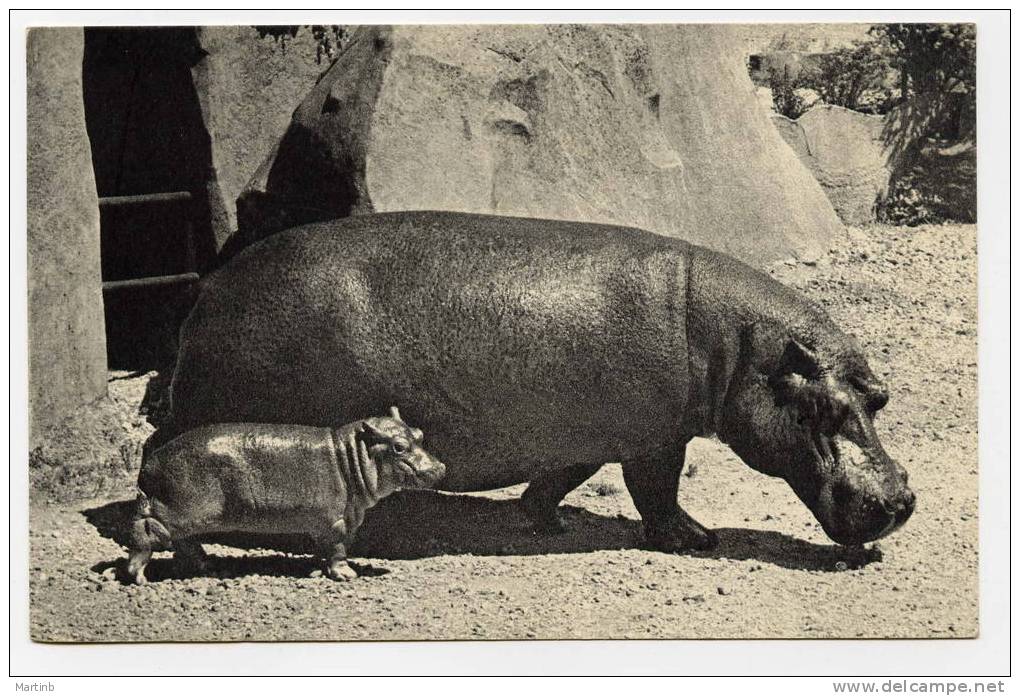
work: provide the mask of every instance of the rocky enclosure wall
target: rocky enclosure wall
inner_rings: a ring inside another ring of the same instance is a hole
[[[817,259],[840,224],[821,188],[768,122],[747,75],[739,36],[724,26],[545,26],[360,27],[337,62],[306,95],[272,157],[265,161],[239,200],[239,246],[282,228],[313,220],[375,211],[436,209],[583,220],[631,225],[709,245],[761,265],[784,258]]]
[[[196,28],[197,41],[205,55],[192,69],[193,79],[211,144],[213,176],[218,185],[213,194],[219,198],[212,223],[218,247],[237,229],[236,200],[258,166],[272,151],[290,121],[292,113],[328,65],[326,61],[319,63],[316,58],[316,41],[307,27],[300,28],[295,36],[286,38],[284,43],[262,35],[252,26],[211,26]]]
[[[85,121],[82,92],[83,31],[79,28],[34,28],[27,36],[27,218],[30,409],[30,446],[34,446],[42,431],[65,418],[79,407],[105,395],[107,382],[104,322],[101,283],[98,200]]]
[[[883,139],[885,117],[860,113],[837,106],[821,105],[814,107],[794,121],[780,114],[772,113],[773,124],[798,157],[819,182],[843,223],[859,226],[876,220],[876,204],[887,191],[892,173],[890,157]]]

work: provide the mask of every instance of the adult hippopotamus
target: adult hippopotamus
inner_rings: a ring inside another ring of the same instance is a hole
[[[440,212],[397,212],[339,219],[286,230],[249,247],[204,280],[196,304],[182,327],[168,420],[154,436],[160,440],[202,424],[235,421],[294,423],[323,426],[396,404],[429,434],[429,449],[448,467],[442,490],[475,491],[531,482],[522,499],[524,510],[540,528],[556,530],[558,502],[606,462],[621,461],[625,482],[644,524],[648,545],[666,551],[710,548],[716,537],[677,506],[677,490],[687,441],[715,434],[753,469],[786,480],[836,543],[857,544],[880,538],[904,523],[915,507],[906,472],[883,450],[873,426],[874,415],[887,403],[887,390],[870,368],[858,344],[805,297],[727,255],[638,229],[597,224]]]

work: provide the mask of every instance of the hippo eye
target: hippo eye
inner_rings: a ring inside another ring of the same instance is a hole
[[[404,454],[409,451],[410,447],[407,443],[400,440],[396,440],[391,443],[391,448],[394,453],[398,454]]]

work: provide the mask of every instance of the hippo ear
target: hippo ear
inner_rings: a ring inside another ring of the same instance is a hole
[[[830,380],[822,379],[820,365],[814,352],[792,337],[785,348],[776,370],[769,378],[770,385],[774,391],[778,405],[792,404],[797,408],[798,421],[826,434],[832,434],[840,428],[849,411],[849,398]]]
[[[391,438],[378,428],[371,419],[366,419],[362,421],[358,431],[362,439],[368,443],[388,442]]]
[[[787,341],[776,371],[776,376],[795,374],[807,379],[816,379],[820,372],[820,366],[816,354],[812,350],[796,339],[791,337]]]

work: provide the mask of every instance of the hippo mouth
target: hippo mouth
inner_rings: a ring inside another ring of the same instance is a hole
[[[850,440],[839,436],[831,438],[817,434],[812,440],[812,449],[822,475],[822,481],[813,500],[800,496],[813,512],[828,536],[839,545],[857,545],[877,540],[891,534],[908,520],[914,510],[915,496],[905,485],[898,486],[893,494],[887,492],[887,478],[896,476],[889,465],[891,474],[882,475],[883,467],[875,465],[868,454]]]
[[[403,461],[397,461],[396,472],[399,487],[403,489],[431,488],[445,475],[445,466],[437,461],[428,467],[416,468]]]

